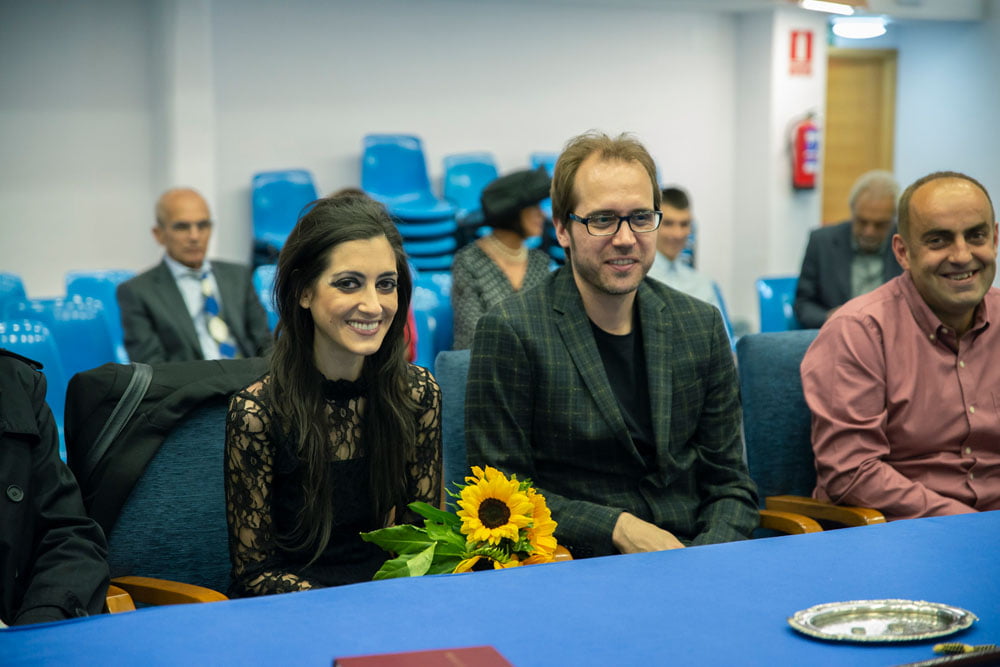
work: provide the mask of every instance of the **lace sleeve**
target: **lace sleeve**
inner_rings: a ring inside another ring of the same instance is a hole
[[[227,416],[225,458],[225,485],[233,584],[230,593],[240,597],[304,590],[314,587],[311,582],[282,569],[272,532],[271,495],[274,466],[274,447],[269,438],[270,415],[259,399],[265,381],[260,381],[231,398]]]
[[[440,388],[430,372],[423,368],[411,365],[411,383],[413,396],[418,402],[420,407],[417,416],[416,444],[413,457],[408,463],[408,473],[407,502],[422,501],[437,507],[443,507],[441,424],[441,403]],[[422,524],[422,519],[403,505],[395,515],[402,518],[396,522]]]

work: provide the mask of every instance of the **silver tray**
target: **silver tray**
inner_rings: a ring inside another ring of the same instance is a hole
[[[793,629],[818,639],[857,642],[898,642],[920,640],[946,636],[968,628],[979,618],[965,609],[943,604],[924,601],[893,599],[847,601],[821,604],[797,612],[787,620]]]

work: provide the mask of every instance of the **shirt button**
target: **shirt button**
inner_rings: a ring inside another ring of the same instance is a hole
[[[959,361],[959,367],[964,369],[965,365],[964,361]]]
[[[974,474],[970,472],[969,474],[969,478],[970,480],[974,480]]]
[[[24,497],[24,492],[19,486],[15,485],[9,485],[6,490],[6,494],[10,501],[17,503],[21,501]]]
[[[970,406],[969,409],[970,414],[974,414],[975,412],[975,408],[974,406]]]
[[[929,338],[931,341],[935,340],[935,335],[930,333]]]
[[[966,447],[965,450],[964,449],[966,455],[967,455],[971,454],[971,447]]]

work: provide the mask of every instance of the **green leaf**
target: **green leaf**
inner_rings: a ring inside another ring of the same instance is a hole
[[[435,557],[427,573],[428,574],[449,574],[454,572],[454,570],[463,559],[462,557],[453,557],[441,558]]]
[[[409,525],[402,525],[384,528],[366,533],[361,533],[361,538],[365,541],[373,543],[387,551],[402,555],[419,553],[427,548],[428,544],[433,544],[434,540],[430,537],[424,529]]]
[[[427,573],[432,564],[436,545],[432,543],[423,550],[418,553],[404,554],[388,561],[375,573],[373,580],[393,578],[422,576]]]
[[[456,526],[461,524],[461,519],[454,513],[443,511],[424,502],[419,501],[408,504],[409,508],[426,519],[432,521],[448,526]]]
[[[437,524],[427,524],[425,528],[429,537],[438,543],[438,554],[457,555],[464,554],[467,548],[467,544],[464,536],[456,532],[451,528]]]

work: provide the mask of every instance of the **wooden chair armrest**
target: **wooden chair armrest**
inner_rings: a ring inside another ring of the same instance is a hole
[[[876,510],[869,508],[835,505],[830,503],[806,497],[785,495],[766,497],[765,504],[766,508],[772,510],[802,514],[817,520],[827,520],[849,526],[861,526],[874,524],[885,523],[885,517]]]
[[[118,613],[128,611],[134,611],[136,608],[133,600],[126,590],[114,585],[109,585],[104,608],[104,613]]]
[[[822,532],[822,528],[815,520],[803,515],[789,512],[763,509],[760,512],[760,527],[789,534],[800,534],[818,532]]]
[[[112,579],[112,584],[127,592],[133,600],[145,604],[157,605],[180,604],[200,602],[210,602],[228,600],[226,595],[205,587],[168,580],[135,576],[125,576]]]
[[[572,556],[570,552],[566,547],[562,545],[558,545],[554,553],[553,558],[553,562],[556,562],[573,560]]]

